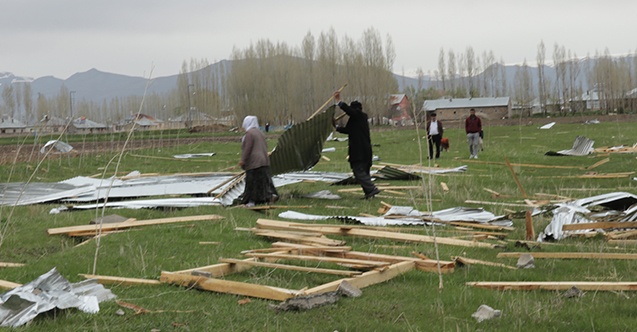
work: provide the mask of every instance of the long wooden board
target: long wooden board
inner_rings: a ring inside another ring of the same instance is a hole
[[[186,222],[223,219],[225,217],[218,215],[197,215],[195,216],[176,217],[168,218],[150,219],[146,220],[126,221],[119,223],[108,223],[92,225],[86,225],[66,227],[56,228],[51,228],[46,231],[50,235],[81,232],[98,231],[101,229],[102,232],[142,226],[166,224],[171,223]]]
[[[8,281],[4,280],[0,280],[0,288],[2,289],[6,289],[8,290],[13,289],[17,287],[22,286],[21,284]]]
[[[238,264],[245,264],[253,266],[265,267],[269,268],[287,270],[288,270],[317,273],[336,275],[352,276],[361,274],[363,272],[357,271],[341,270],[321,268],[315,268],[292,265],[284,264],[273,263],[254,261],[241,260],[237,259],[232,259],[222,258],[218,261],[223,263]]]
[[[338,280],[305,290],[304,293],[308,295],[313,294],[317,294],[326,292],[335,291],[341,283],[342,281],[346,281],[352,285],[360,289],[389,280],[399,275],[414,269],[415,265],[414,261],[406,261],[390,265],[387,269],[381,271],[375,270],[366,272],[359,276],[355,277]]]
[[[623,228],[637,228],[637,222],[594,222],[590,223],[565,224],[561,227],[563,231],[577,230],[592,229],[600,229]]]
[[[637,259],[637,254],[627,253],[612,253],[590,252],[534,252],[530,254],[535,258],[566,259],[611,259],[632,260]],[[504,252],[502,253],[498,253],[497,258],[518,258],[525,253],[517,252]]]
[[[129,278],[123,277],[107,276],[88,274],[78,274],[87,279],[95,279],[101,284],[112,284],[135,285],[157,285],[161,284],[160,281],[151,279]]]
[[[389,263],[369,260],[364,260],[344,258],[328,257],[305,255],[277,254],[263,253],[248,253],[245,255],[260,258],[272,258],[290,260],[298,260],[311,261],[326,262],[340,264],[354,264],[358,265],[379,266],[384,266],[389,265]]]
[[[437,242],[439,244],[469,247],[476,247],[493,248],[494,245],[488,243],[440,237],[436,237],[424,235],[362,229],[352,228],[353,227],[324,224],[319,226],[315,224],[310,227],[307,227],[300,223],[295,223],[264,219],[257,219],[257,228],[271,229],[296,230],[303,231],[309,228],[313,231],[317,231],[325,234],[357,236],[371,238],[381,238],[408,242],[429,243]]]
[[[563,281],[559,282],[555,281],[535,282],[500,281],[502,282],[467,282],[465,285],[480,288],[499,290],[567,290],[573,287],[576,287],[583,291],[633,291],[637,290],[637,282],[594,282],[572,281]]]
[[[187,287],[193,287],[204,290],[261,298],[282,301],[299,295],[299,291],[248,283],[196,276],[185,274],[162,271],[160,281],[164,283],[175,284]]]

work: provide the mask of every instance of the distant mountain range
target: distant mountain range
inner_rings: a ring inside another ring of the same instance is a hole
[[[148,82],[147,78],[129,76],[104,72],[94,69],[84,72],[77,73],[64,80],[49,76],[42,77],[34,79],[15,75],[9,72],[0,72],[0,88],[8,84],[19,82],[30,82],[33,95],[35,99],[40,93],[49,98],[53,97],[58,95],[63,85],[70,91],[75,91],[75,99],[80,100],[92,101],[98,103],[118,97],[123,98],[131,96],[143,96]],[[147,94],[164,94],[177,88],[178,74],[170,76],[153,78],[148,88]],[[583,59],[580,64],[581,71],[577,84],[582,86],[583,90],[588,90],[585,68],[591,68],[595,59]],[[419,79],[394,74],[401,91],[410,86],[417,89]],[[508,65],[504,67],[506,74],[506,80],[510,86],[514,80],[516,72],[520,65]],[[233,61],[223,60],[210,65],[214,71],[220,68],[231,68]],[[549,66],[545,66],[545,74],[548,81],[555,82],[556,78],[555,69]],[[422,84],[425,89],[439,84],[431,77],[424,77]],[[537,87],[537,67],[529,67],[529,73],[531,77],[533,87]],[[476,79],[481,79],[481,74],[476,75]]]

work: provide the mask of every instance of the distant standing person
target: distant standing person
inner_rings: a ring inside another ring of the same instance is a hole
[[[258,120],[256,116],[245,116],[242,126],[245,131],[245,134],[242,139],[241,150],[242,148],[241,157],[239,164],[246,174],[245,181],[245,188],[241,198],[241,203],[251,207],[257,204],[268,203],[274,202],[278,199],[278,195],[272,181],[270,167],[270,161],[267,149],[267,144],[265,136],[259,129]]]
[[[355,178],[362,188],[365,194],[364,199],[371,199],[381,191],[372,183],[370,172],[372,164],[372,150],[369,125],[367,114],[363,112],[362,104],[357,101],[353,101],[348,106],[345,102],[341,101],[340,92],[336,91],[333,96],[338,105],[349,117],[348,121],[344,127],[336,126],[337,131],[348,135],[348,145],[349,163]]]
[[[269,122],[266,122],[265,126],[265,130],[267,134],[269,131],[270,126]]]
[[[482,129],[481,119],[475,115],[475,110],[473,107],[470,111],[470,115],[466,118],[465,123],[465,128],[467,136],[469,146],[470,154],[470,158],[478,159],[479,146],[480,142],[480,133]]]
[[[443,127],[442,122],[437,120],[437,116],[435,112],[430,114],[430,119],[427,121],[426,128],[429,150],[429,159],[432,159],[434,156],[433,150],[435,144],[435,157],[436,159],[440,158],[441,142],[443,134]]]

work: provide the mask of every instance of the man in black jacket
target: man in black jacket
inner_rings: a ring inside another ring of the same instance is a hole
[[[334,92],[334,98],[338,105],[349,117],[345,127],[336,126],[337,131],[348,135],[348,145],[349,163],[355,178],[361,186],[365,194],[365,199],[369,199],[381,192],[373,183],[371,179],[370,172],[372,161],[372,149],[370,136],[370,132],[367,114],[363,112],[362,105],[359,101],[354,101],[349,105],[342,101],[340,97],[340,92]]]

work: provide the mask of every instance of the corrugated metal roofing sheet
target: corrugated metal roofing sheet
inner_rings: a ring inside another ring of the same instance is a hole
[[[271,170],[273,175],[281,174],[296,171],[304,171],[309,169],[315,165],[320,159],[324,143],[329,135],[333,132],[332,119],[334,118],[335,106],[331,106],[325,111],[302,123],[296,124],[286,131],[279,137],[276,147],[270,156]]]

